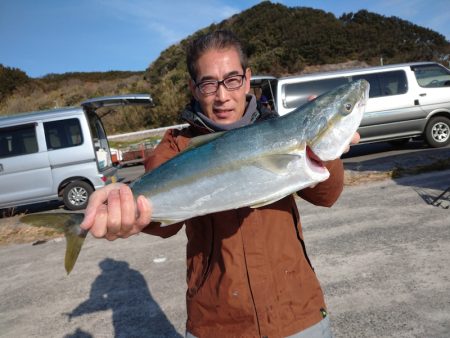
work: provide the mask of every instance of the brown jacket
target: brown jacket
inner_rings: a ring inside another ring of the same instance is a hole
[[[226,211],[190,219],[185,222],[187,238],[187,331],[198,337],[284,337],[304,330],[322,319],[321,309],[325,308],[322,290],[307,256],[297,206],[292,195],[270,205],[255,209],[248,208]],[[331,174],[329,179],[313,188],[304,189],[297,194],[315,205],[331,206],[341,193],[343,185],[343,166],[339,159],[326,164]],[[195,130],[192,126],[181,130],[169,130],[145,164],[147,171],[158,166],[175,155],[186,147],[191,137],[195,136]],[[174,224],[164,228],[152,223],[143,232],[164,237],[172,236],[182,228],[183,224]]]

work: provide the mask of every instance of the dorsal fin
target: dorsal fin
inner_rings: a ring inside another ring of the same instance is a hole
[[[203,135],[197,136],[191,139],[190,140],[187,147],[186,146],[185,150],[188,150],[192,148],[198,147],[217,138],[221,136],[226,131],[221,131],[223,132],[217,132]]]

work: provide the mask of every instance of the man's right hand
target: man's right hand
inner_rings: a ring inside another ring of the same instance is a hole
[[[130,188],[126,185],[122,183],[114,183],[97,190],[90,196],[88,205],[85,211],[85,217],[80,227],[89,231],[94,237],[101,238],[105,238],[109,240],[114,240],[118,238],[126,238],[130,236],[141,232],[151,221],[152,207],[148,200],[143,196],[139,196],[135,202]]]

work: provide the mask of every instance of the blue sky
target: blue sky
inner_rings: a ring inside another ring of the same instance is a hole
[[[20,68],[33,78],[48,74],[81,71],[136,70],[145,70],[154,59],[166,48],[198,30],[213,23],[217,23],[260,2],[256,0],[240,1],[230,0],[93,0],[0,0],[0,63],[6,66]],[[396,16],[421,26],[435,30],[450,40],[450,0],[366,0],[350,1],[315,0],[303,1],[286,0],[278,2],[290,7],[295,6],[311,7],[331,12],[338,17],[344,12],[354,12],[364,9],[387,16]]]

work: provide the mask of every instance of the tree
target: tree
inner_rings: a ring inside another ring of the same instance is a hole
[[[23,84],[28,82],[30,80],[26,73],[21,70],[17,68],[6,67],[0,64],[0,103],[18,87]]]

